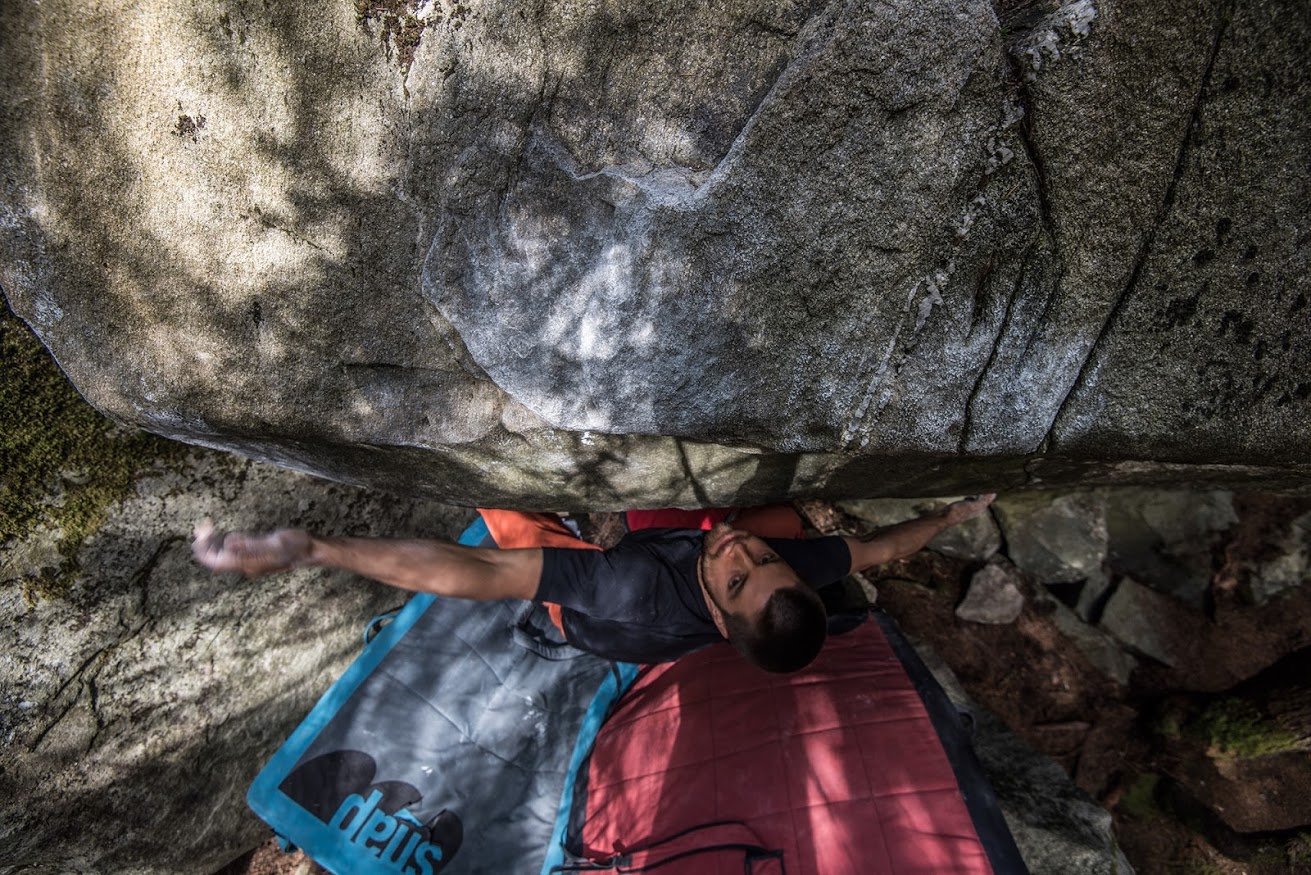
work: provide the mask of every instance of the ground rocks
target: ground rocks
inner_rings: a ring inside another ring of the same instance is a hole
[[[972,700],[948,666],[926,645],[918,644],[916,650],[954,704],[971,714],[974,722],[973,748],[995,791],[1007,823],[1027,867],[1035,875],[1120,875],[1134,871],[1116,844],[1110,814],[1077,788],[1059,765],[1025,745],[998,718]]]
[[[1084,620],[1096,622],[1117,578],[1127,575],[1200,611],[1213,580],[1213,554],[1237,520],[1232,492],[1120,488],[1074,492],[1003,495],[994,508],[1007,539],[1007,553],[1016,566],[1066,595]],[[1284,563],[1299,554],[1291,548],[1281,554]],[[1287,536],[1295,541],[1297,528]]]
[[[1213,575],[1213,555],[1224,534],[1238,521],[1231,492],[1129,490],[1109,492],[1106,505],[1107,565],[1110,571],[1151,582],[1152,588],[1169,594],[1197,610],[1202,610]]]
[[[1055,495],[1040,493],[1005,496],[995,504],[995,512],[1006,535],[1007,555],[1016,567],[1048,585],[1073,589],[1078,613],[1086,621],[1092,617],[1109,585],[1105,563],[1108,545],[1104,494],[1095,492],[1078,492]]]
[[[1311,660],[1311,649],[1287,657],[1254,678],[1218,696],[1179,697],[1162,709],[1157,724],[1162,727],[1163,769],[1186,796],[1214,814],[1223,830],[1270,835],[1311,826],[1311,801],[1304,789],[1311,784],[1311,690],[1306,683],[1306,669]]]
[[[951,541],[941,536],[927,546],[933,552],[982,564],[995,542],[1005,546],[990,562],[1006,561],[1041,589],[1034,601],[1104,674],[1125,686],[1145,658],[1152,672],[1165,672],[1159,683],[1187,690],[1218,691],[1251,677],[1311,640],[1300,602],[1253,598],[1268,579],[1289,581],[1299,575],[1306,557],[1306,500],[1221,491],[1153,490],[1131,487],[1062,492],[1042,491],[1001,495],[985,514],[969,522]],[[841,502],[838,506],[854,532],[865,533],[941,506],[940,500],[875,500]],[[1298,585],[1281,585],[1277,590],[1287,596]],[[960,604],[969,612],[975,609],[968,595]],[[964,542],[985,545],[982,549],[961,547]]]
[[[1279,594],[1306,583],[1311,577],[1311,513],[1305,513],[1293,520],[1285,531],[1281,533],[1269,556],[1254,558],[1245,569],[1247,575],[1245,591],[1255,605],[1263,605]]]
[[[1138,663],[1136,657],[1127,651],[1122,643],[1103,630],[1085,623],[1070,609],[1057,599],[1048,596],[1041,603],[1044,611],[1050,611],[1053,621],[1062,634],[1068,637],[1090,662],[1105,674],[1122,686],[1127,686]]]
[[[1294,0],[1137,3],[1115,0],[848,2],[584,5],[366,3],[98,2],[5,6],[0,33],[8,74],[0,104],[0,286],[93,404],[117,418],[162,434],[329,475],[471,504],[584,509],[748,503],[794,495],[919,495],[1081,481],[1258,482],[1305,490],[1311,402],[1307,248],[1294,230],[1306,224],[1311,22]]]
[[[1311,758],[1305,750],[1251,758],[1194,756],[1180,759],[1172,775],[1191,796],[1219,817],[1229,828],[1241,833],[1256,833],[1302,829],[1311,823],[1311,798],[1304,791],[1311,779]]]
[[[1100,624],[1102,628],[1114,636],[1132,651],[1152,658],[1168,666],[1175,666],[1190,649],[1188,642],[1189,633],[1204,621],[1201,616],[1189,616],[1188,609],[1168,597],[1127,577],[1120,582],[1105,607]]]
[[[1023,610],[1025,601],[1018,577],[1013,569],[1001,563],[989,563],[973,575],[964,600],[956,608],[955,615],[963,620],[980,623],[1001,624],[1014,622]]]
[[[77,552],[78,571],[61,594],[44,594],[30,585],[50,558],[36,546],[51,540],[42,529],[5,549],[0,608],[8,619],[0,633],[0,789],[0,872],[211,873],[255,844],[267,830],[244,806],[244,795],[255,773],[360,648],[359,630],[370,616],[404,601],[394,590],[338,574],[304,571],[251,583],[212,575],[191,561],[188,536],[194,522],[207,514],[230,528],[296,524],[341,533],[456,535],[469,513],[389,498],[214,454],[197,454],[182,462],[166,464],[142,479]]]
[[[1070,782],[1069,777],[1056,763],[1045,757],[1037,756],[989,715],[983,715],[975,748],[999,796],[1008,800],[1008,823],[1030,871],[1080,875],[1117,875],[1134,871],[1115,841],[1110,814]]]

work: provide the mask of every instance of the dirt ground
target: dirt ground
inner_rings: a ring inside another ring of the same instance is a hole
[[[317,875],[326,871],[300,852],[284,853],[275,839],[270,838],[255,849],[219,871],[216,875]]]

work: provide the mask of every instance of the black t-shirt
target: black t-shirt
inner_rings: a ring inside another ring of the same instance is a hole
[[[560,604],[566,637],[574,646],[609,659],[639,663],[666,662],[723,639],[710,616],[697,579],[697,566],[705,531],[679,529],[645,529],[627,534],[619,544],[607,551],[543,547],[543,570],[535,601]],[[850,570],[851,556],[841,536],[810,539],[766,539],[767,543],[810,586],[815,589],[844,578]]]

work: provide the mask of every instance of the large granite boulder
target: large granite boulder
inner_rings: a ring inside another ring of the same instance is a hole
[[[758,501],[788,495],[922,495],[1087,480],[1248,482],[1307,490],[1311,402],[1307,225],[1311,150],[1311,19],[1300,0],[1031,0],[897,0],[882,2],[544,4],[342,0],[323,3],[52,1],[0,10],[6,77],[0,107],[0,282],[13,309],[33,326],[89,400],[116,418],[162,434],[348,479],[469,503],[586,508]]]

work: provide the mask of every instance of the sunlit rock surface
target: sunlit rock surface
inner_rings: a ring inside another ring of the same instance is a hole
[[[119,419],[171,436],[330,475],[466,503],[581,508],[749,502],[792,495],[919,495],[1095,480],[1308,488],[1311,400],[1307,225],[1311,152],[1311,18],[1297,0],[1182,2],[904,0],[888,3],[400,3],[52,2],[4,5],[0,31],[7,72],[0,111],[0,284],[92,403]]]

